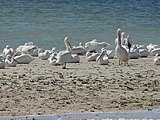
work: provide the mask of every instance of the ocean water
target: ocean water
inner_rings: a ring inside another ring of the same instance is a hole
[[[41,48],[50,49],[53,47],[55,47],[60,50],[65,48],[63,40],[66,35],[71,40],[73,45],[77,45],[80,41],[83,44],[93,39],[97,39],[97,41],[105,41],[111,44],[114,49],[114,42],[116,35],[116,31],[119,27],[125,32],[125,36],[130,35],[134,44],[144,44],[146,45],[150,43],[158,44],[160,45],[160,0],[119,0],[121,1],[113,0],[53,0],[0,0],[0,50],[2,51],[7,44],[14,48],[14,49],[26,42],[33,42]]]
[[[18,116],[0,116],[0,119],[3,120],[159,120],[160,118],[160,109],[155,109],[151,110],[144,110],[138,111],[122,112],[98,112],[84,113],[80,113],[74,114],[76,113],[70,114],[59,114],[43,115],[34,115]]]

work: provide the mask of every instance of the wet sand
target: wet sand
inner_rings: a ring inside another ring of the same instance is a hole
[[[7,115],[15,116],[16,115],[38,115],[51,114],[74,113],[98,112],[119,111],[142,110],[145,109],[160,108],[160,66],[154,66],[152,58],[146,58],[134,59],[130,60],[128,65],[124,66],[122,65],[118,65],[118,59],[110,59],[109,65],[99,65],[94,62],[88,62],[84,56],[81,56],[80,63],[71,63],[67,64],[67,69],[63,69],[59,66],[52,66],[46,61],[41,60],[37,58],[29,64],[18,64],[15,68],[7,67],[4,69],[0,69],[0,116]]]

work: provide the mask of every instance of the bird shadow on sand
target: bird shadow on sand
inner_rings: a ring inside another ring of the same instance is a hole
[[[80,68],[76,67],[66,67],[68,68],[63,68],[63,70],[78,70]]]

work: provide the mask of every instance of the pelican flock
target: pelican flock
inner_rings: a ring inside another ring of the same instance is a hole
[[[129,34],[126,38],[125,36],[125,32],[122,32],[121,29],[117,29],[117,33],[116,34],[117,36],[115,40],[115,49],[107,49],[110,45],[108,42],[104,41],[100,42],[95,39],[94,39],[83,44],[80,42],[78,46],[72,45],[71,41],[66,36],[64,39],[64,44],[66,48],[65,50],[61,50],[57,52],[55,47],[54,47],[50,50],[46,50],[42,48],[40,48],[32,42],[25,43],[24,45],[21,45],[15,49],[15,50],[8,45],[4,48],[0,57],[0,69],[4,69],[6,67],[16,67],[18,63],[19,64],[30,64],[35,58],[36,57],[42,60],[47,60],[50,65],[55,66],[55,65],[62,66],[63,69],[65,69],[67,63],[79,63],[80,61],[80,56],[78,55],[85,55],[87,61],[92,63],[94,64],[95,62],[100,65],[108,65],[109,63],[109,59],[113,59],[114,58],[118,59],[119,63],[119,65],[128,63],[129,59],[137,59],[142,57],[146,57],[150,56],[150,57],[154,56],[153,61],[154,65],[160,65],[160,47],[159,45],[150,43],[149,45],[144,45],[134,44],[133,46],[132,42],[133,42]],[[99,49],[101,49],[100,53]]]

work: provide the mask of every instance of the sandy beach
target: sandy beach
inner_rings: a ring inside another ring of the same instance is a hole
[[[36,58],[29,64],[19,64],[15,67],[7,67],[4,69],[0,69],[0,115],[40,115],[49,114],[72,113],[95,112],[120,111],[125,111],[158,108],[160,107],[160,66],[153,65],[153,58],[147,58],[133,59],[129,60],[129,64],[125,66],[121,65],[118,65],[118,59],[110,59],[109,65],[99,65],[94,62],[87,62],[85,56],[81,56],[80,63],[67,63],[67,69],[63,69],[59,66],[51,66],[47,61]]]

